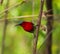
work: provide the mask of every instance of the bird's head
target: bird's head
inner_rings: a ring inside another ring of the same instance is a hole
[[[21,26],[21,24],[25,21],[20,21],[14,26]]]

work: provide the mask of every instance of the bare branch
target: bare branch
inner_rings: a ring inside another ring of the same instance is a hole
[[[4,54],[5,43],[6,35],[7,23],[8,11],[9,10],[6,10],[5,13],[4,25],[3,31],[2,42],[2,47],[1,54]],[[6,9],[8,8],[9,0],[8,0],[5,8]]]
[[[0,12],[0,15],[4,13],[6,11],[18,6],[26,2],[25,0],[24,1],[11,5],[10,7]],[[14,5],[14,6],[13,7],[13,5]]]
[[[8,17],[7,19],[8,21],[11,20],[14,21],[16,19],[25,18],[31,18],[32,20],[33,16],[34,18],[39,16],[38,15],[28,15],[24,16],[20,16],[10,17],[11,18]],[[46,14],[48,15],[45,16],[43,13],[42,15],[42,19],[45,20],[47,19],[47,17],[50,17],[55,15],[56,17],[56,15],[58,16],[59,16],[60,14],[58,14],[58,15],[57,14],[51,15]],[[60,21],[60,19],[59,18],[55,18],[54,21]],[[4,22],[4,19],[2,18],[0,18],[0,22]],[[33,18],[33,20],[34,20],[34,19]],[[13,19],[14,19],[14,20],[13,20]]]
[[[39,17],[38,17],[36,29],[36,33],[34,35],[33,46],[33,54],[37,54],[37,44],[39,32],[39,30],[41,23],[42,14],[43,10],[44,0],[41,0],[40,9]]]
[[[26,18],[38,17],[38,15],[28,15],[24,16],[17,16],[9,18],[7,18],[8,22],[10,20],[12,20],[13,22],[15,19]],[[0,19],[0,22],[4,22],[4,19]],[[14,19],[14,20],[13,20],[13,19]]]

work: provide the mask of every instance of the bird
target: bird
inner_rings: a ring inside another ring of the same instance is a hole
[[[26,31],[32,33],[34,32],[34,27],[35,27],[33,23],[31,22],[25,21],[23,21],[19,23],[15,26],[20,26]]]

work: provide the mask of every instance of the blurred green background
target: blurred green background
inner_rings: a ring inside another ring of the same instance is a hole
[[[32,54],[32,50],[33,38],[33,34],[28,32],[24,31],[22,27],[19,26],[19,27],[14,26],[17,24],[13,21],[22,21],[20,20],[28,21],[32,21],[35,25],[36,23],[36,21],[38,17],[34,17],[33,19],[33,17],[25,18],[19,18],[16,16],[25,16],[32,15],[32,0],[28,0],[25,4],[24,2],[23,4],[16,7],[14,7],[9,10],[8,11],[8,19],[12,22],[8,23],[6,33],[5,47],[4,52],[6,54]],[[54,19],[58,19],[59,20],[54,20],[54,26],[53,24],[54,28],[53,33],[53,38],[52,36],[53,40],[52,43],[53,41],[52,48],[52,54],[60,54],[60,0],[53,0],[53,5]],[[41,46],[44,41],[46,37],[45,34],[46,36],[46,31],[41,30],[39,33],[38,44],[37,43],[37,48],[39,52],[38,54],[41,53],[42,54],[44,48],[45,47]],[[1,19],[4,19],[4,14],[2,14],[4,13],[0,14],[0,53],[1,53],[2,37],[3,33],[4,23],[5,22],[1,21]],[[34,0],[34,15],[39,15],[40,0]],[[17,3],[20,3],[24,0],[9,0],[9,7],[13,6]],[[7,2],[7,0],[4,0],[2,5],[0,5],[0,13],[5,9]],[[42,24],[41,22],[42,25],[46,25],[46,19],[45,21],[46,17],[45,16],[42,20]],[[46,11],[46,5],[44,2],[44,6],[43,10]],[[13,18],[16,17],[18,18]]]

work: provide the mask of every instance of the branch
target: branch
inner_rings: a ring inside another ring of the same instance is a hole
[[[16,16],[16,17],[7,18],[7,19],[9,21],[9,20],[13,20],[14,21],[15,19],[20,19],[20,18],[32,18],[32,17],[38,17],[38,15],[26,15],[26,16]],[[0,22],[4,22],[4,19],[0,19]],[[14,20],[13,19],[14,19]]]
[[[38,17],[38,15],[15,16],[15,17],[10,17],[10,18],[9,17],[7,18],[8,22],[9,20],[13,20],[14,21],[15,19],[20,19],[20,18],[31,18],[32,19],[33,17]],[[56,16],[56,15],[59,16],[60,14],[57,15],[57,14],[51,15],[49,14],[49,15],[47,14],[47,15],[42,14],[42,19],[45,20],[47,19],[47,17],[50,17],[55,15]],[[54,21],[60,21],[60,19],[59,18],[55,18]],[[0,18],[0,22],[4,22],[4,19],[3,18]],[[14,19],[14,20],[13,19]]]
[[[44,0],[41,0],[40,9],[39,17],[38,17],[36,29],[36,33],[34,35],[33,46],[33,54],[37,54],[37,45],[39,32],[39,29],[41,25],[41,21],[42,15],[43,10]]]
[[[21,5],[26,2],[25,0],[24,1],[11,5],[10,7],[0,12],[0,15],[4,13],[4,12],[9,10],[20,5]],[[13,7],[13,5],[14,5],[14,6]]]
[[[5,43],[6,35],[7,23],[8,11],[8,10],[5,11],[5,16],[4,25],[3,32],[2,41],[2,45],[1,54],[4,54]],[[6,9],[8,8],[9,0],[8,0],[5,8]]]

